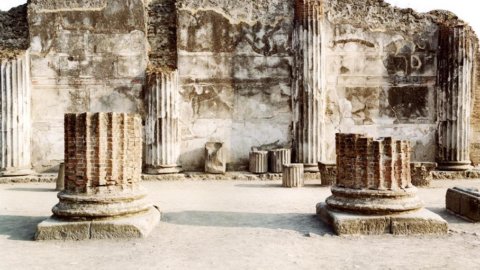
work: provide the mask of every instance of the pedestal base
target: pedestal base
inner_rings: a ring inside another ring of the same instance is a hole
[[[21,176],[25,176],[35,174],[33,173],[35,172],[30,169],[19,169],[17,170],[8,170],[0,171],[0,177],[10,177]]]
[[[181,166],[174,165],[172,166],[161,166],[155,167],[151,166],[147,167],[144,168],[144,173],[150,175],[169,174],[175,174],[179,173],[183,171]]]
[[[147,236],[160,221],[161,214],[156,208],[151,207],[148,211],[134,215],[108,219],[100,219],[88,221],[69,221],[58,219],[54,216],[44,221],[37,226],[37,232],[34,239],[38,241],[53,240],[76,240],[99,239],[132,238],[142,238]]]
[[[459,162],[451,161],[453,162],[439,162],[437,167],[436,170],[443,171],[465,171],[469,170],[473,168],[471,161]]]
[[[318,164],[304,164],[304,172],[315,172],[313,173],[319,172]]]
[[[334,230],[337,235],[380,235],[384,234],[405,235],[425,235],[429,234],[438,235],[446,234],[448,231],[448,223],[438,215],[426,209],[422,209],[415,211],[392,215],[361,215],[342,212],[332,210],[324,203],[319,203],[316,207],[317,215],[319,219],[333,227]]]

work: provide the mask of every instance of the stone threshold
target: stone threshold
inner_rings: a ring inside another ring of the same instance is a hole
[[[228,172],[225,174],[208,174],[201,172],[184,172],[176,174],[151,175],[143,174],[142,177],[142,181],[150,182],[153,181],[183,181],[187,180],[194,181],[205,181],[209,180],[226,181],[282,181],[282,174],[280,173],[254,174],[249,172],[241,171],[239,172]],[[57,180],[57,174],[37,174],[37,175],[9,177],[0,177],[0,184],[27,183],[55,183]],[[304,175],[304,180],[320,180],[320,173],[310,173],[306,172]]]

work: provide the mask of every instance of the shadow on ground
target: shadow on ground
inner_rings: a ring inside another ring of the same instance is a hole
[[[311,233],[322,235],[334,233],[314,215],[310,214],[286,213],[277,214],[257,213],[227,212],[205,211],[184,211],[182,212],[176,212],[164,213],[162,217],[162,221],[168,223],[180,225],[214,227],[224,227],[255,228],[279,229],[295,231],[305,235]]]
[[[6,190],[13,191],[31,192],[59,192],[52,188],[10,188]]]
[[[49,217],[40,217],[18,216],[0,216],[0,235],[4,235],[8,236],[8,239],[13,240],[29,241],[33,240],[35,233],[36,233],[37,225],[44,220]]]
[[[427,209],[439,215],[444,219],[450,224],[471,224],[473,223],[468,221],[464,219],[463,219],[448,211],[447,210],[446,208],[438,207],[427,207]]]
[[[275,184],[265,184],[262,183],[258,184],[236,184],[235,187],[248,188],[284,188],[281,183]],[[321,187],[328,188],[330,187],[322,186],[321,184],[311,183],[305,183],[304,187],[307,188],[315,187],[316,188]]]

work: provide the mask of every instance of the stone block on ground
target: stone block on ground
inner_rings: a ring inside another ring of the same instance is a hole
[[[213,174],[226,174],[226,159],[225,154],[224,143],[220,142],[208,142],[205,146],[205,172]]]
[[[448,223],[438,215],[426,209],[422,209],[415,211],[398,214],[388,215],[364,215],[338,211],[330,209],[325,203],[319,203],[316,210],[318,218],[331,226],[337,235],[380,235],[384,234],[405,235],[442,235],[448,233]]]
[[[414,186],[421,187],[426,187],[430,186],[431,182],[433,179],[432,171],[436,170],[437,164],[438,163],[430,162],[413,162],[410,164],[411,172],[411,177],[412,183]]]
[[[446,208],[450,211],[459,216],[467,220],[475,222],[480,222],[480,191],[477,189],[463,188],[459,187],[455,187],[455,188],[447,190],[446,199]]]
[[[330,186],[335,185],[336,181],[337,170],[337,166],[336,163],[327,163],[319,162],[318,164],[320,173],[321,175],[321,182],[322,186]]]

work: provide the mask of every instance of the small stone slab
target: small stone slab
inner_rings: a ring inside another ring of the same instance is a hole
[[[327,163],[319,162],[318,165],[321,176],[321,185],[324,186],[330,186],[335,185],[336,181],[337,170],[337,166],[336,163]]]
[[[426,187],[430,186],[431,182],[432,182],[433,178],[432,172],[437,168],[437,163],[433,162],[412,162],[410,165],[411,173],[411,177],[412,183],[414,186],[421,187]]]
[[[205,172],[212,174],[226,174],[226,162],[224,144],[223,142],[208,142],[205,146]]]
[[[428,210],[424,209],[416,211],[393,215],[361,215],[330,210],[325,203],[319,203],[316,208],[317,216],[319,219],[333,227],[333,229],[337,235],[380,235],[384,234],[405,235],[442,235],[448,233],[448,223],[438,215]]]
[[[478,189],[471,189],[467,188],[455,187],[455,188],[447,190],[446,199],[446,208],[450,211],[459,216],[467,220],[475,222],[480,222],[480,193]]]
[[[149,211],[136,215],[119,218],[102,220],[86,221],[66,221],[57,219],[53,216],[37,225],[37,232],[34,239],[38,241],[57,240],[86,240],[90,239],[143,238],[147,236],[160,221],[161,215],[159,211],[152,207]]]

